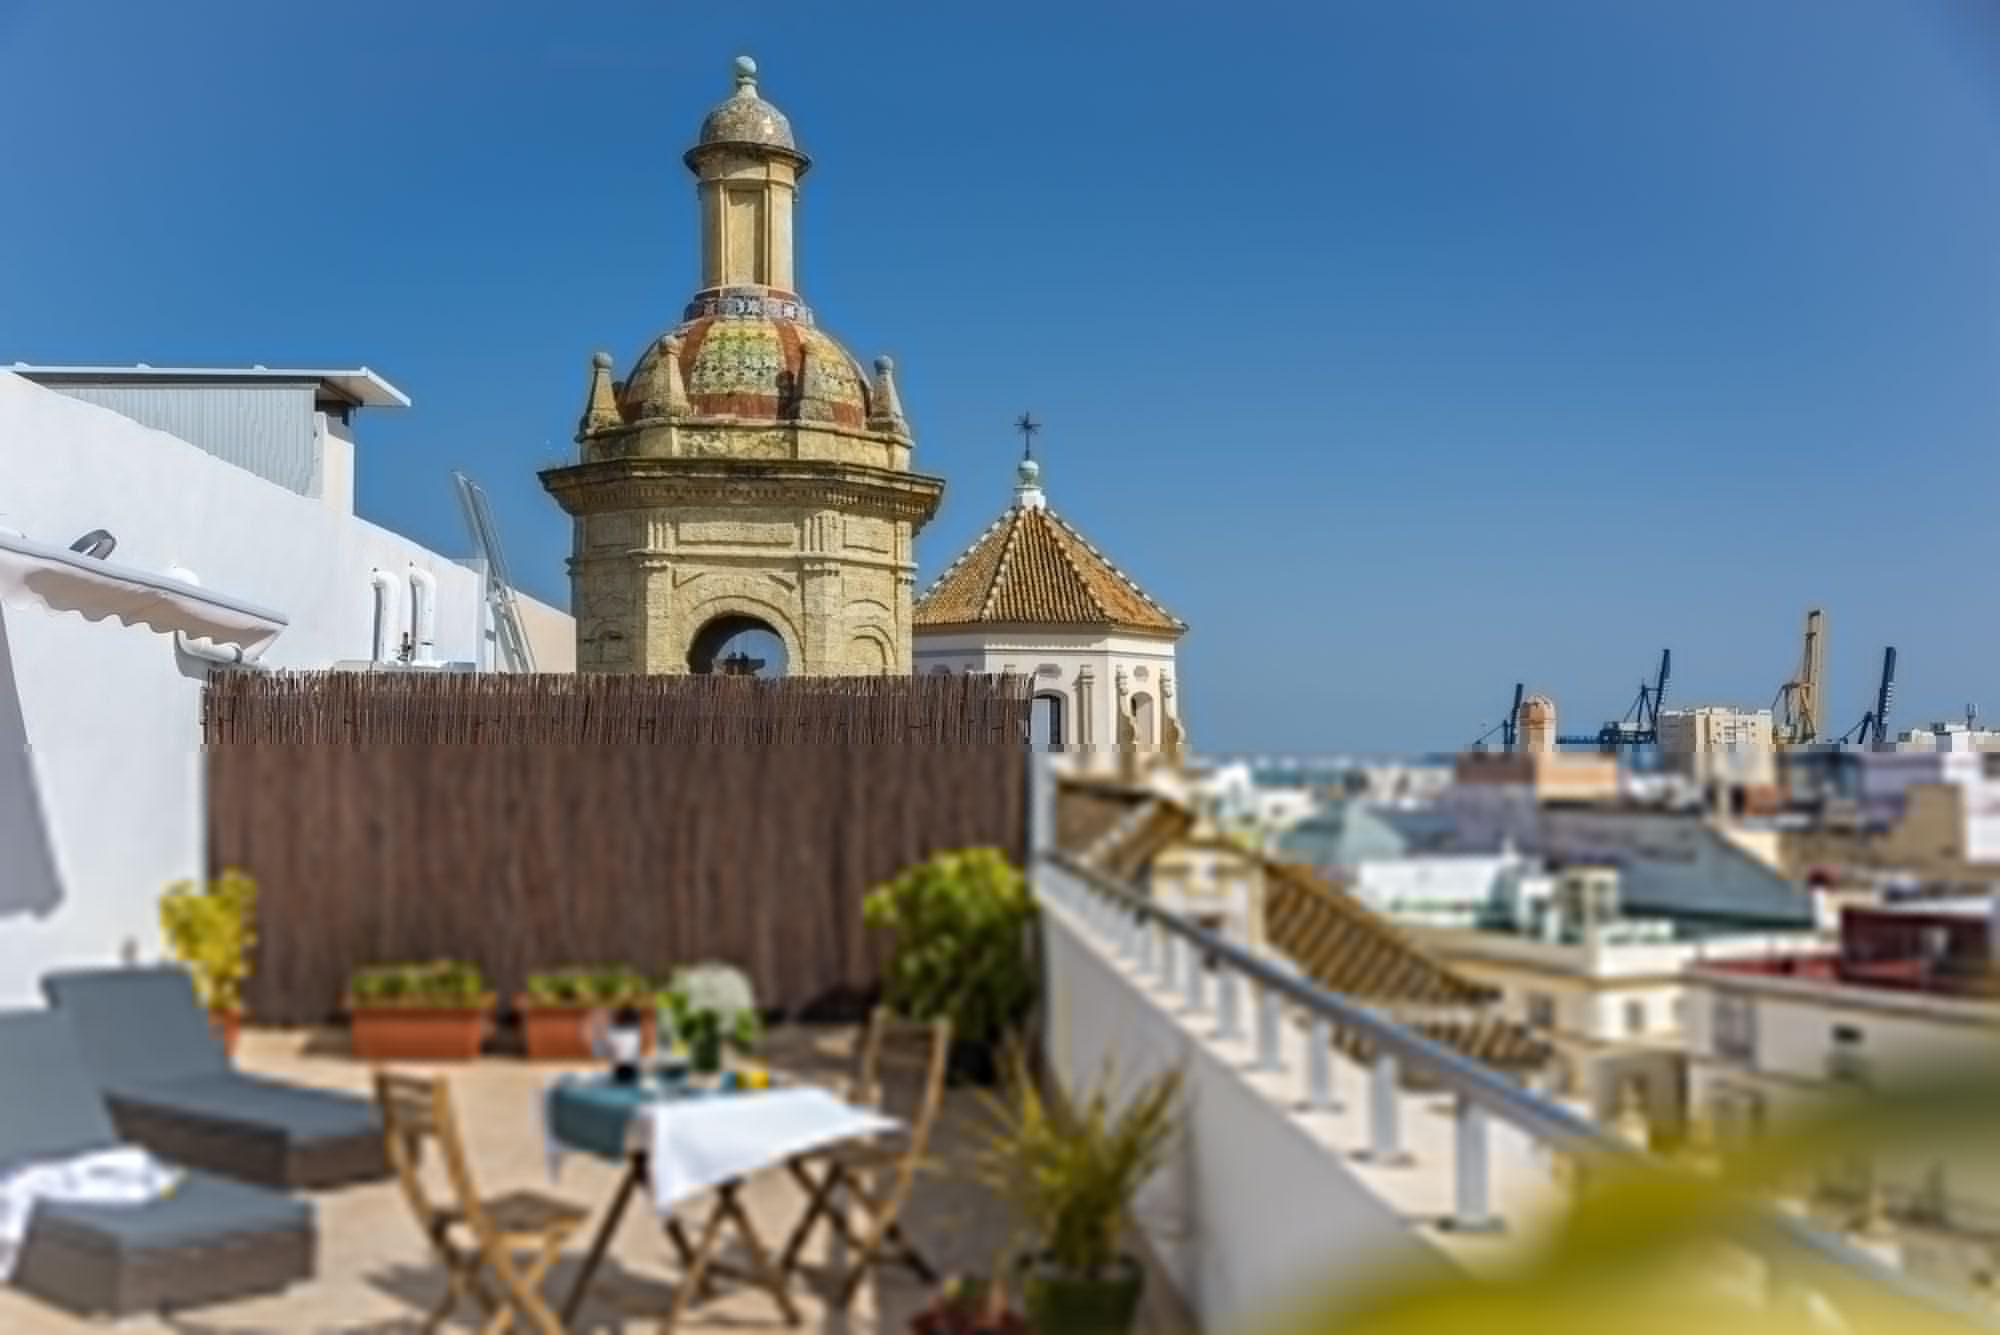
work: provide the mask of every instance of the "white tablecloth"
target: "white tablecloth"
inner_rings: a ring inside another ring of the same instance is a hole
[[[635,1112],[627,1128],[627,1145],[648,1151],[655,1209],[663,1214],[689,1198],[733,1180],[748,1177],[800,1154],[846,1140],[893,1132],[902,1126],[897,1119],[846,1103],[828,1091],[814,1087],[793,1087],[668,1100],[647,1104]],[[549,1138],[549,1158],[552,1177],[560,1164],[561,1147]]]

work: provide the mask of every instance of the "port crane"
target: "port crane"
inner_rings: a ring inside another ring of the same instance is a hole
[[[1593,746],[1605,751],[1613,751],[1619,748],[1657,745],[1659,716],[1670,677],[1671,650],[1663,649],[1655,682],[1641,682],[1635,703],[1622,719],[1608,722],[1593,736],[1559,736],[1556,741],[1557,746]]]
[[[1783,746],[1803,746],[1818,740],[1821,715],[1821,694],[1825,645],[1823,609],[1815,607],[1807,610],[1800,666],[1794,676],[1783,684],[1773,704],[1773,712],[1777,719],[1774,740]]]
[[[1514,689],[1511,709],[1503,719],[1475,740],[1469,749],[1477,751],[1486,749],[1486,743],[1497,733],[1501,735],[1503,751],[1512,753],[1516,748],[1518,737],[1518,724],[1524,692],[1524,683],[1518,682]]]
[[[1892,703],[1897,657],[1896,647],[1885,647],[1882,668],[1874,703],[1857,724],[1839,739],[1844,745],[1851,742],[1866,747],[1880,746],[1886,741],[1888,715]]]

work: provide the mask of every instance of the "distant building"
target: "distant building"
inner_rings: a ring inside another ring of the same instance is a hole
[[[1773,715],[1769,709],[1746,711],[1720,706],[1706,706],[1693,709],[1664,711],[1659,717],[1658,736],[1662,760],[1675,770],[1699,780],[1760,784],[1774,781]]]
[[[1838,949],[1758,959],[1701,962],[1687,972],[1689,1093],[1691,1111],[1724,1146],[1753,1140],[1784,1114],[1810,1111],[1851,1087],[1890,1086],[1907,1072],[1964,1062],[1991,1063],[2000,1047],[2000,995],[1994,988],[2000,901],[1982,897],[1849,909],[1842,917]],[[1826,1164],[1811,1193],[1811,1208],[1826,1222],[1896,1239],[1906,1269],[1976,1290],[1987,1285],[1995,1268],[1994,1238],[2000,1235],[2000,1163],[1971,1146],[1927,1153],[1921,1145],[1886,1158]]]
[[[1811,948],[1818,939],[1809,925],[1790,920],[1729,922],[1631,914],[1621,901],[1619,869],[1579,863],[1549,873],[1518,857],[1487,860],[1484,887],[1468,876],[1446,894],[1417,885],[1388,896],[1360,889],[1360,897],[1412,933],[1415,940],[1463,975],[1499,989],[1501,1013],[1541,1034],[1560,1056],[1557,1089],[1583,1099],[1599,1119],[1608,1123],[1633,1101],[1653,1126],[1669,1133],[1682,1125],[1680,1037],[1683,1017],[1683,968],[1693,960],[1763,955]],[[1413,859],[1408,872],[1419,880],[1446,859]],[[1470,872],[1475,859],[1457,859]]]
[[[1276,838],[1273,851],[1281,860],[1311,867],[1328,875],[1344,875],[1369,862],[1404,858],[1410,850],[1409,841],[1369,804],[1347,799],[1323,803]]]
[[[1896,752],[2000,752],[2000,732],[1957,723],[1937,722],[1918,729],[1906,730],[1899,734],[1894,745]]]
[[[2000,754],[1964,750],[1895,752],[1816,750],[1783,753],[1780,774],[1796,818],[1779,834],[1782,863],[1796,873],[1815,867],[1907,872],[1920,878],[1943,881],[1980,881],[2000,878]]]

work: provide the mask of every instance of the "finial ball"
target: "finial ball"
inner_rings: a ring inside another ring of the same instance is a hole
[[[734,73],[738,82],[754,82],[757,74],[757,64],[749,55],[739,55],[733,62]]]
[[[886,354],[878,356],[875,360],[875,366],[878,373],[886,374],[894,372],[894,363],[892,358]]]
[[[593,354],[592,361],[594,367],[601,370],[609,370],[613,364],[613,359],[610,353],[600,350]]]

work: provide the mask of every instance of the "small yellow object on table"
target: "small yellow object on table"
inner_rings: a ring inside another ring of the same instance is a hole
[[[768,1070],[761,1065],[753,1064],[740,1069],[738,1073],[738,1080],[741,1087],[747,1090],[764,1090],[770,1088],[770,1076]]]

